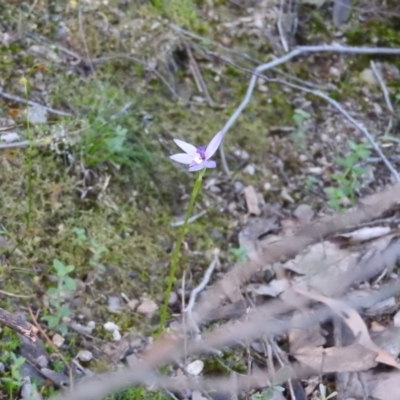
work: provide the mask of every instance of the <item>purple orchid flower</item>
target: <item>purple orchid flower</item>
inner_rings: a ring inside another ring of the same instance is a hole
[[[174,139],[174,142],[186,153],[175,154],[169,157],[175,161],[180,163],[189,165],[189,171],[192,172],[207,168],[216,168],[216,162],[209,159],[214,155],[221,143],[223,136],[224,136],[222,130],[214,136],[206,148],[204,147],[199,147],[197,148],[191,144],[185,142],[178,139]]]

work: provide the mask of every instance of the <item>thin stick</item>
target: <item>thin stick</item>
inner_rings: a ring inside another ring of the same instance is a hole
[[[149,371],[150,364],[144,360],[135,362],[131,367],[116,373],[107,373],[83,384],[78,384],[75,390],[52,398],[52,400],[93,400],[98,399],[124,388],[152,380],[152,384],[161,388],[173,390],[195,389],[225,391],[229,391],[233,385],[230,377],[220,379],[216,378],[209,379],[198,377],[192,380],[185,377],[177,378],[172,378],[160,376],[155,376]],[[217,329],[220,333],[218,346],[222,347],[232,343],[236,340],[251,339],[261,331],[281,334],[293,325],[289,320],[283,321],[271,318],[268,312],[256,316],[251,323],[236,324],[236,330],[230,330],[229,323]],[[303,313],[296,321],[296,326],[305,329],[313,324],[325,321],[333,316],[333,312],[326,306],[319,306],[305,318]],[[237,388],[241,390],[268,385],[268,381],[274,378],[265,371],[259,371],[250,376],[238,375]],[[397,295],[400,290],[400,284],[396,282],[383,286],[368,297],[371,305],[392,296]],[[358,309],[365,306],[366,297],[348,296],[345,303]],[[302,368],[296,362],[292,367],[292,377],[300,378],[316,372]],[[169,352],[164,354],[163,362],[176,360],[182,351],[177,351],[173,346],[168,348]],[[196,351],[202,351],[208,346],[200,346],[197,341],[191,350]],[[249,324],[253,325],[252,329],[247,329]],[[247,331],[244,336],[243,328]]]
[[[35,295],[21,295],[15,294],[1,290],[0,289],[0,294],[9,297],[25,299],[29,299],[37,296]]]
[[[383,93],[386,104],[389,110],[392,114],[395,114],[394,109],[391,102],[388,89],[384,81],[377,68],[375,63],[371,60],[370,65],[372,70],[380,86]]]
[[[213,260],[207,269],[205,274],[200,284],[192,290],[189,301],[187,306],[184,310],[185,313],[191,312],[193,309],[197,296],[200,292],[204,290],[208,283],[216,266],[218,265],[218,256],[214,254],[214,258]]]
[[[384,154],[381,149],[367,129],[352,117],[338,102],[319,90],[314,90],[306,88],[301,86],[277,79],[268,80],[284,84],[285,85],[322,98],[334,107],[356,128],[365,136],[373,148],[382,160],[386,166],[395,178],[397,182],[400,182],[400,176],[396,170]]]
[[[33,322],[35,326],[38,330],[43,336],[51,348],[58,354],[60,358],[63,362],[68,370],[69,374],[70,387],[73,391],[74,386],[73,384],[73,380],[72,369],[64,357],[59,351],[52,341],[41,327],[36,318],[31,308],[28,305],[28,311]]]
[[[58,110],[45,106],[33,101],[24,99],[18,96],[17,96],[4,92],[2,88],[0,88],[0,97],[4,98],[8,100],[17,102],[19,103],[28,104],[33,107],[41,107],[45,109],[50,113],[56,115],[69,117],[67,116],[73,116],[70,113]]]
[[[280,0],[279,11],[278,19],[277,24],[279,34],[281,43],[284,51],[286,54],[289,50],[288,44],[286,39],[284,30],[282,22],[284,10],[283,9],[284,0]]]
[[[400,55],[400,48],[354,47],[350,47],[338,45],[323,45],[321,46],[306,46],[298,47],[290,52],[281,57],[259,66],[254,70],[245,95],[242,101],[228,120],[222,129],[225,135],[230,128],[231,128],[250,101],[255,87],[258,75],[267,70],[274,68],[287,62],[298,56],[308,53],[326,52],[348,54],[375,54]],[[220,145],[220,152],[222,147]]]
[[[36,337],[38,332],[38,330],[35,326],[21,318],[14,315],[1,308],[0,309],[0,324],[4,325],[8,327],[27,338],[34,343],[36,341]]]
[[[188,103],[183,99],[179,95],[168,82],[165,77],[161,74],[154,68],[144,61],[138,58],[131,56],[127,56],[123,54],[118,54],[116,55],[97,58],[92,60],[93,65],[94,64],[120,58],[130,60],[136,62],[155,74],[167,88],[176,99],[185,103]]]

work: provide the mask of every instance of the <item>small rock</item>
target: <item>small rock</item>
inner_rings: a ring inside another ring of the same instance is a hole
[[[285,200],[293,204],[295,201],[292,196],[288,193],[286,189],[284,188],[281,193],[281,197]]]
[[[132,299],[128,301],[128,306],[133,312],[136,309],[139,303],[139,300],[137,299]]]
[[[263,187],[265,191],[270,191],[272,186],[270,182],[266,182]]]
[[[246,166],[244,170],[247,174],[252,175],[254,175],[255,171],[255,169],[254,165],[250,164]]]
[[[144,315],[148,317],[151,317],[158,309],[158,307],[156,303],[152,300],[148,298],[143,298],[141,303],[137,309],[137,312]]]
[[[52,337],[52,341],[54,345],[58,348],[62,346],[65,341],[65,340],[61,335],[57,334],[56,334]]]
[[[20,140],[20,136],[15,132],[11,132],[1,135],[1,140],[6,143],[8,143],[15,142]]]
[[[332,65],[329,69],[329,73],[332,77],[336,79],[340,79],[341,75],[340,70],[337,68],[333,66]]]
[[[204,367],[204,365],[203,361],[199,360],[196,360],[192,362],[187,366],[187,371],[190,375],[194,376],[198,376],[202,371]]]
[[[241,193],[239,192],[243,191],[244,187],[245,187],[243,183],[239,181],[235,181],[234,185],[234,189],[236,193]]]
[[[39,355],[35,361],[35,365],[40,368],[47,368],[48,366],[48,360],[46,356],[44,355]]]
[[[113,332],[111,331],[119,330],[119,327],[114,323],[109,321],[107,322],[103,325],[103,326],[105,330],[109,331]]]
[[[238,149],[236,149],[233,151],[234,155],[243,160],[247,160],[249,159],[249,155],[246,151]]]
[[[365,68],[360,74],[360,79],[365,83],[370,86],[374,86],[379,85],[379,83],[376,78],[372,70],[368,68]]]
[[[84,362],[88,362],[92,360],[93,359],[93,355],[90,351],[86,350],[82,350],[78,353],[77,357],[80,361]]]
[[[41,400],[43,399],[42,395],[38,392],[36,385],[31,385],[31,381],[29,376],[23,378],[23,381],[20,394],[22,399],[35,400]]]
[[[70,324],[71,325],[69,326],[77,332],[83,334],[91,334],[93,330],[94,329],[88,326],[85,326],[79,323],[74,323],[74,322]]]
[[[27,117],[30,123],[33,124],[47,123],[47,109],[44,107],[40,105],[33,105],[35,106],[30,106],[28,109],[28,113]]]
[[[113,340],[116,341],[120,341],[122,337],[119,331],[120,330],[115,330],[112,332],[113,338]]]
[[[96,324],[96,322],[94,321],[90,321],[87,323],[87,327],[92,329],[93,330],[95,328]]]
[[[108,299],[108,310],[112,313],[119,313],[121,306],[120,298],[117,296],[109,296]]]

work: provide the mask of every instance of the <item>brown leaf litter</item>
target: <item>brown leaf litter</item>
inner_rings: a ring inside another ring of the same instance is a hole
[[[288,333],[290,353],[298,362],[290,364],[294,375],[305,378],[319,373],[358,374],[365,374],[383,364],[399,369],[396,359],[399,351],[399,332],[384,324],[380,332],[370,332],[366,323],[361,316],[364,310],[369,309],[377,303],[391,297],[400,290],[399,282],[368,286],[365,282],[384,273],[389,277],[400,255],[397,226],[382,223],[376,227],[359,226],[388,212],[397,205],[400,192],[400,186],[396,185],[383,192],[364,199],[359,207],[346,213],[323,217],[307,224],[286,224],[292,227],[281,237],[277,236],[280,228],[279,220],[270,220],[264,227],[268,233],[265,238],[268,244],[258,243],[252,250],[247,262],[235,268],[203,294],[191,316],[194,324],[198,326],[216,318],[225,318],[218,307],[227,297],[232,301],[230,313],[236,308],[235,320],[215,326],[212,330],[201,333],[201,340],[187,336],[187,330],[178,327],[166,333],[147,349],[141,360],[132,361],[129,377],[138,368],[143,372],[147,368],[165,363],[181,357],[208,352],[270,336],[283,339]],[[178,378],[167,378],[157,381],[159,386],[197,389],[214,389],[228,386],[228,380],[197,377],[195,383],[182,376]],[[321,325],[338,317],[350,331],[349,339],[342,345],[332,345]],[[262,387],[268,384],[268,371],[264,368],[252,374],[238,378],[238,388]],[[257,273],[269,269],[282,271],[269,283],[253,281],[243,292],[252,292],[253,300],[243,300],[242,285]],[[373,380],[372,375],[365,375],[370,381],[368,390],[378,393],[380,389]],[[259,237],[250,230],[243,244],[248,245]],[[354,383],[347,388],[350,395],[358,390]],[[101,388],[97,387],[96,391],[87,398],[95,398]],[[118,379],[127,379],[123,371]],[[76,393],[88,393],[81,387]],[[259,220],[263,224],[266,220],[260,215]],[[354,285],[358,285],[358,290],[351,290]],[[268,236],[274,236],[273,242]]]

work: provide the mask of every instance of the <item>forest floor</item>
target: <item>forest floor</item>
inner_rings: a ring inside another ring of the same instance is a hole
[[[51,2],[39,0],[34,2],[11,1],[0,3],[0,180],[2,187],[0,223],[0,307],[40,327],[39,339],[33,346],[8,327],[1,331],[0,369],[4,399],[26,398],[27,381],[36,382],[35,389],[47,398],[73,375],[77,381],[85,374],[109,371],[127,362],[128,355],[139,354],[152,343],[158,328],[173,248],[188,205],[195,176],[168,158],[178,150],[172,138],[205,146],[225,125],[245,97],[255,67],[279,59],[299,46],[315,46],[260,72],[249,102],[225,135],[222,151],[216,154],[217,169],[207,171],[183,244],[169,309],[169,323],[181,314],[183,306],[213,260],[219,261],[210,282],[220,279],[231,267],[258,252],[259,240],[276,238],[319,216],[341,215],[360,199],[396,182],[399,159],[400,50],[395,54],[381,48],[400,49],[400,8],[394,4],[363,4],[354,9],[349,19],[336,27],[332,21],[332,2],[303,1],[296,11],[282,10],[271,1],[142,1],[128,0]],[[249,347],[203,359],[199,374],[245,373],[249,367],[249,352],[258,350]],[[193,391],[153,390],[140,386],[109,398],[117,399],[194,398]],[[255,277],[245,293],[255,297],[276,296]],[[161,372],[172,375],[183,367],[178,363]],[[348,46],[369,47],[369,52],[347,51]],[[397,307],[396,301],[385,321],[392,321]],[[369,317],[383,327],[382,314]],[[305,395],[315,396],[316,383]],[[368,240],[382,234],[369,233]]]

